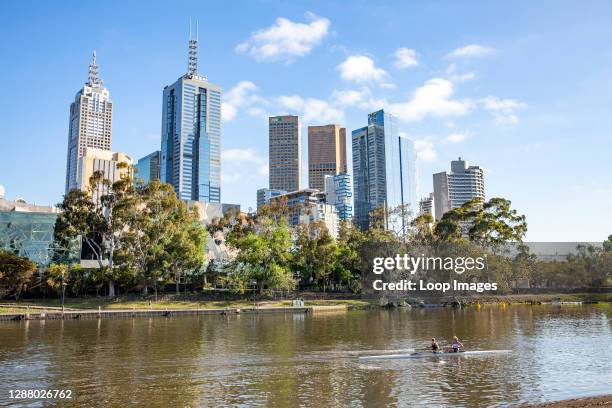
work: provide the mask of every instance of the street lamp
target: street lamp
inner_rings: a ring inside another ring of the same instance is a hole
[[[65,285],[64,278],[65,272],[63,269],[61,272],[62,281],[61,279],[62,291],[62,317],[64,317],[64,309],[65,293],[65,289],[66,283]]]

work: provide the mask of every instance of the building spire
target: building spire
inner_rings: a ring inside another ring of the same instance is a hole
[[[92,59],[90,64],[89,65],[88,76],[88,80],[87,85],[93,86],[94,85],[100,85],[103,83],[102,82],[99,78],[99,68],[96,62],[96,51],[94,50],[92,55]]]
[[[198,21],[196,19],[196,36],[197,37],[193,38],[192,33],[192,27],[191,20],[190,18],[189,31],[188,56],[188,70],[187,72],[188,76],[193,76],[198,75],[197,68],[197,63],[198,55],[197,57],[198,37],[198,33],[199,29],[198,25]]]

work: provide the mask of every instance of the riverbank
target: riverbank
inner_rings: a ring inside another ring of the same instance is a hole
[[[582,398],[565,400],[541,404],[534,405],[530,405],[527,407],[534,408],[575,408],[608,407],[612,407],[612,394],[608,395]]]
[[[334,299],[335,294],[305,293],[296,295],[304,299],[304,306],[342,306],[348,309],[366,309],[382,307],[401,307],[409,305],[413,307],[437,307],[450,306],[475,307],[485,305],[531,304],[550,303],[612,303],[612,294],[603,293],[549,294],[480,295],[433,297],[370,298],[360,298],[357,294],[350,298],[345,294]],[[204,295],[183,296],[165,295],[156,301],[153,297],[144,298],[136,296],[119,296],[114,298],[94,297],[65,298],[65,310],[85,311],[110,310],[162,310],[241,309],[283,307],[292,306],[292,300],[258,300],[242,299],[212,300]],[[61,301],[56,298],[46,298],[42,299],[24,299],[17,301],[0,301],[0,314],[11,314],[28,312],[35,313],[41,312],[50,313],[61,310]],[[322,295],[327,298],[320,299]]]

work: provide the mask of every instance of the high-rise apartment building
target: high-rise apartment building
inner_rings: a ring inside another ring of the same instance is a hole
[[[296,191],[300,189],[301,169],[301,131],[300,120],[298,116],[277,116],[269,118],[269,188],[275,190]]]
[[[325,176],[329,175],[333,176],[340,173],[346,173],[347,169],[346,150],[346,129],[334,124],[319,126],[308,126],[308,166],[309,188],[321,190],[325,189]]]
[[[135,171],[136,169],[136,174],[134,175],[134,179],[138,179],[142,181],[142,183],[147,184],[151,181],[156,179],[160,181],[160,173],[161,151],[155,151],[140,159],[134,166]]]
[[[459,158],[451,163],[451,171],[437,173],[433,175],[435,214],[436,219],[441,219],[444,214],[452,209],[460,207],[469,200],[476,198],[480,198],[485,199],[484,178],[483,170],[478,166],[469,166],[468,162]]]
[[[416,185],[416,157],[413,141],[399,135],[396,118],[392,115],[381,110],[370,114],[368,118],[368,126],[352,131],[353,168],[353,180],[355,215],[355,222],[360,229],[367,229],[369,225],[369,212],[383,207],[387,212],[396,208],[410,206],[409,211],[417,212]],[[406,220],[409,215],[404,213],[399,220],[402,230],[407,229]],[[390,227],[388,217],[386,227]]]
[[[83,88],[77,92],[74,102],[70,105],[70,114],[66,172],[65,189],[66,193],[73,189],[77,188],[77,178],[80,172],[79,167],[79,160],[84,154],[86,148],[95,148],[105,150],[111,150],[112,132],[112,111],[113,105],[109,95],[109,91],[103,86],[103,82],[99,77],[99,70],[96,60],[96,53],[94,50],[89,70],[88,79]]]
[[[431,215],[434,220],[435,218],[435,202],[434,193],[430,193],[428,197],[425,197],[420,200],[419,205],[419,215],[423,215],[427,214]]]
[[[217,203],[221,202],[220,172],[221,168],[221,103],[222,91],[220,87],[209,82],[206,77],[198,73],[197,62],[197,39],[192,39],[190,32],[188,66],[187,73],[171,85],[165,87],[163,93],[161,159],[161,180],[172,185],[179,199]]]
[[[314,222],[324,222],[331,236],[337,239],[339,231],[339,218],[335,206],[327,203],[325,193],[315,189],[303,189],[269,198],[271,203],[277,200],[285,199],[288,211],[287,218],[289,225],[294,226],[301,224],[310,224]]]
[[[326,175],[324,180],[326,199],[327,204],[334,205],[338,214],[339,220],[348,220],[352,219],[352,208],[351,199],[353,195],[351,185],[351,176],[347,173],[342,173],[335,175]]]

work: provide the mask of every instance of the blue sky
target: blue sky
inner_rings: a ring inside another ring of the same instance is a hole
[[[267,186],[267,114],[302,114],[304,125],[339,122],[350,131],[366,124],[366,114],[381,107],[393,111],[400,119],[400,131],[416,141],[419,152],[419,191],[424,197],[432,188],[432,173],[447,169],[457,155],[485,168],[486,196],[504,196],[529,220],[529,241],[600,241],[612,233],[612,24],[612,3],[603,1],[578,2],[544,1],[537,2],[435,1],[409,2],[333,1],[308,2],[284,1],[191,2],[180,2],[1,2],[0,13],[5,17],[0,29],[0,83],[4,94],[0,101],[0,184],[5,186],[8,198],[22,197],[36,203],[58,203],[63,195],[69,106],[86,79],[91,50],[97,50],[101,76],[114,101],[113,148],[139,158],[160,147],[162,89],[186,72],[189,17],[199,20],[199,71],[224,88],[223,166],[222,200],[254,208],[256,188]]]

